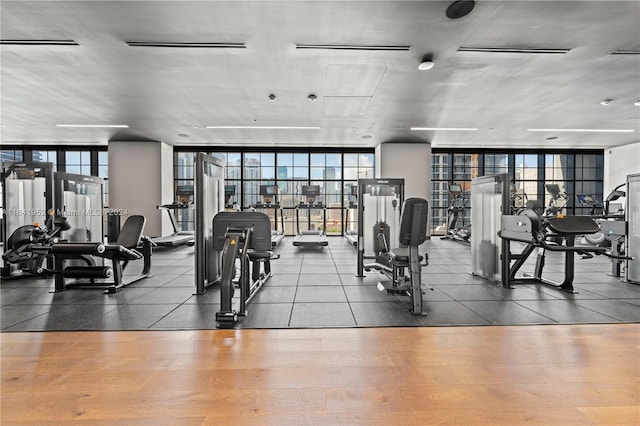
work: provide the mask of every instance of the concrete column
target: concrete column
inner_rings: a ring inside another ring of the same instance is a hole
[[[427,143],[382,143],[376,147],[375,155],[376,163],[376,178],[405,178],[405,198],[414,197],[421,197],[427,199],[431,203],[431,146]]]
[[[110,141],[108,145],[109,165],[109,208],[114,209],[122,209],[127,211],[129,215],[140,214],[145,216],[147,220],[144,233],[150,237],[169,235],[173,232],[167,213],[156,208],[157,205],[172,202],[174,198],[173,177],[173,147],[162,142],[148,141]]]
[[[420,197],[426,199],[431,207],[431,147],[430,143],[393,143],[389,142],[378,145],[375,150],[376,172],[376,178],[404,178],[405,182],[405,198],[416,197]],[[429,222],[428,231],[430,232],[431,226]]]

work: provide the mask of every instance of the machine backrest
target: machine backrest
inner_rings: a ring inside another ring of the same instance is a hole
[[[116,244],[130,249],[135,249],[139,244],[142,237],[146,221],[145,217],[141,215],[133,215],[128,217],[119,233]]]
[[[222,250],[224,247],[226,231],[230,229],[241,229],[252,228],[252,237],[247,246],[247,248],[259,251],[272,251],[271,236],[271,225],[269,217],[265,213],[259,212],[247,212],[221,212],[215,215],[213,221],[213,250]]]
[[[401,245],[408,246],[416,246],[426,241],[427,235],[428,207],[428,203],[426,199],[414,197],[415,198],[409,198],[404,202],[402,211],[400,227],[400,234],[399,241]]]

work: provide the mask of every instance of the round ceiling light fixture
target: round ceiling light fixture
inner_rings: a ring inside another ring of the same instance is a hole
[[[467,15],[474,9],[475,5],[475,0],[457,0],[449,5],[446,11],[446,16],[451,19],[458,19],[463,17]]]
[[[418,69],[424,71],[432,69],[435,65],[433,61],[433,55],[431,54],[427,54],[422,57],[421,61],[418,66]]]
[[[640,107],[640,100],[638,100],[634,102],[634,105]]]
[[[309,94],[308,97],[307,97],[310,102],[313,102],[317,100],[317,96],[316,95],[312,93],[313,94]]]
[[[180,137],[187,138],[191,136],[185,133],[179,133],[178,136]]]
[[[600,104],[604,106],[606,106],[610,105],[613,101],[613,99],[606,99],[600,102]]]
[[[277,98],[277,97],[274,93],[268,95],[268,99],[271,101],[275,101]]]
[[[367,134],[365,135],[363,135],[362,138],[364,139],[368,139],[372,138],[372,136]]]

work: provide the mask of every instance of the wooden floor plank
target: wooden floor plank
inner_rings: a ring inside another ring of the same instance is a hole
[[[109,424],[261,425],[346,424],[350,425],[507,424],[581,425],[596,424],[640,424],[640,324],[601,324],[581,325],[425,328],[157,331],[121,332],[54,332],[0,333],[1,405],[0,418],[3,424],[67,424],[71,420],[94,425]]]

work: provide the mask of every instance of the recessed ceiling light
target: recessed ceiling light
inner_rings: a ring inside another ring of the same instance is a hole
[[[411,129],[409,130],[416,131],[435,131],[439,130],[444,131],[475,131],[479,129],[475,128],[465,128],[443,127],[411,127]]]
[[[206,126],[207,129],[286,129],[309,130],[317,130],[321,127],[311,126]]]
[[[178,136],[181,137],[186,138],[191,137],[187,134],[183,133],[179,133]]]
[[[640,100],[636,101],[634,103],[635,106],[639,106],[640,108]]]
[[[127,125],[113,125],[91,124],[58,124],[55,126],[60,127],[64,127],[85,128],[129,128],[129,126]]]
[[[373,137],[370,135],[363,135],[362,138],[365,139],[369,139]]]
[[[270,101],[274,101],[277,100],[277,96],[274,94],[270,94],[269,93],[268,98]]]
[[[527,129],[527,131],[538,132],[598,132],[619,133],[630,133],[635,131],[632,129]]]
[[[313,102],[317,100],[317,96],[314,94],[309,94],[308,97],[307,97],[310,102]]]
[[[610,105],[613,101],[613,99],[606,99],[600,102],[600,104],[604,106],[606,106]]]

